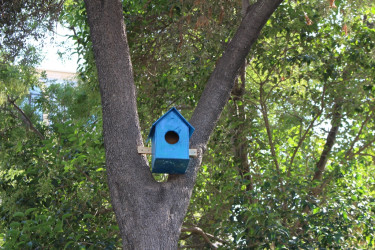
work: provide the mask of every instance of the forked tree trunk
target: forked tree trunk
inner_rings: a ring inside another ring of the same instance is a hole
[[[103,120],[103,133],[106,152],[106,163],[108,182],[112,203],[120,230],[124,249],[176,249],[182,223],[187,210],[197,174],[206,145],[224,106],[228,99],[239,69],[263,26],[282,0],[261,0],[249,8],[237,32],[218,63],[208,82],[191,120],[192,124],[196,129],[191,140],[191,146],[198,149],[199,157],[191,161],[186,174],[182,175],[170,175],[166,183],[159,183],[154,180],[145,157],[137,153],[137,146],[143,146],[137,111],[135,89],[131,62],[122,10],[121,0],[85,0],[91,36],[98,75],[102,102]]]

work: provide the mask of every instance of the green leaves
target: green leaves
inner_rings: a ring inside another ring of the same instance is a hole
[[[371,240],[365,240],[364,232],[374,235],[373,231],[367,229],[374,219],[374,214],[366,212],[373,204],[369,198],[375,190],[363,181],[374,182],[368,171],[373,171],[374,141],[369,139],[373,133],[367,123],[373,115],[368,113],[374,104],[371,92],[374,79],[371,51],[373,34],[360,19],[356,19],[354,13],[363,8],[369,10],[372,6],[353,1],[336,1],[337,9],[329,9],[329,2],[314,3],[290,1],[283,4],[262,31],[261,36],[249,57],[246,72],[246,91],[241,97],[233,94],[211,139],[197,183],[186,224],[193,224],[203,228],[205,232],[214,232],[221,238],[231,242],[222,248],[325,248],[367,246]],[[329,130],[338,123],[332,120],[336,100],[342,102],[343,124],[340,129],[336,141],[325,166],[322,182],[311,182],[326,144]],[[314,24],[308,26],[302,12],[306,13]],[[322,190],[321,195],[314,195],[315,190]],[[275,160],[279,166],[279,173],[275,168]],[[200,217],[194,216],[196,211],[200,211]],[[346,24],[348,34],[342,29]]]
[[[25,214],[21,212],[17,212],[13,214],[13,218],[17,218],[17,217],[22,219],[23,216],[24,218]]]
[[[51,127],[41,127],[47,131],[45,140],[41,141],[30,134],[20,133],[16,130],[12,130],[2,136],[10,137],[0,141],[1,152],[0,169],[1,180],[0,185],[0,216],[3,218],[0,223],[0,235],[4,235],[0,245],[4,248],[24,247],[41,248],[64,248],[65,246],[79,248],[90,246],[95,249],[105,247],[114,248],[120,244],[117,237],[118,228],[111,227],[115,224],[114,216],[110,207],[108,189],[105,182],[104,149],[101,137],[101,119],[95,108],[86,103],[91,100],[81,100],[83,88],[53,85],[43,92],[38,105],[48,111],[51,116]],[[84,112],[77,116],[75,114],[76,105],[84,105],[89,118],[83,116]],[[1,113],[6,119],[5,128],[17,120],[6,113]],[[64,103],[64,108],[58,106],[58,102]],[[53,99],[58,95],[65,98]]]
[[[374,10],[372,1],[338,1],[335,8],[329,8],[329,1],[285,1],[267,23],[247,60],[244,93],[233,95],[223,113],[206,151],[186,219],[184,224],[202,227],[204,232],[214,235],[224,249],[273,248],[277,249],[298,248],[334,248],[373,247],[375,243],[374,186],[374,89],[375,78],[374,63],[375,33],[372,27]],[[26,129],[16,113],[8,110],[6,104],[8,94],[22,103],[31,86],[37,86],[37,78],[31,67],[35,60],[30,49],[28,64],[2,63],[0,67],[1,118],[0,135],[0,246],[4,248],[111,249],[122,247],[118,237],[118,229],[110,203],[105,170],[99,91],[83,1],[64,1],[64,11],[61,17],[75,32],[73,36],[80,59],[80,81],[76,84],[53,84],[43,90],[34,107],[24,107],[31,116],[36,109],[48,114],[50,126],[43,125],[40,118],[33,116],[36,125],[46,136],[45,141],[38,140]],[[188,117],[196,106],[205,84],[240,20],[241,7],[238,1],[124,1],[123,6],[136,80],[140,121],[145,137],[153,121],[171,106],[177,106]],[[311,182],[331,127],[334,105],[339,100],[342,104],[342,125],[326,163],[322,182]],[[205,242],[200,236],[183,234],[180,241],[186,245]],[[321,195],[316,196],[312,193],[316,189],[322,189]],[[307,25],[304,11],[312,23]],[[35,29],[36,22],[30,22],[30,28]],[[238,78],[237,87],[243,82]]]

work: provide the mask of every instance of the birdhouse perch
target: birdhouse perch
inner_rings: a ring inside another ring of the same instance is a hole
[[[196,150],[192,149],[189,150],[189,139],[194,131],[194,127],[190,125],[182,115],[173,107],[161,117],[152,125],[147,141],[151,138],[152,145],[151,149],[152,159],[152,173],[185,174],[189,162],[189,156],[196,156]],[[150,153],[150,148],[139,147],[137,152],[144,154]]]

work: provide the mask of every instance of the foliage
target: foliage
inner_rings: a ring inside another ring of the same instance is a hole
[[[196,188],[195,194],[186,222],[200,227],[206,232],[211,232],[228,242],[223,248],[295,248],[372,247],[375,234],[371,230],[374,217],[373,178],[370,174],[374,168],[373,142],[374,98],[374,32],[363,19],[350,16],[346,20],[341,17],[343,9],[354,8],[350,3],[336,3],[337,9],[321,12],[319,5],[303,5],[303,10],[307,12],[314,24],[307,24],[300,5],[291,2],[281,6],[263,30],[262,36],[250,55],[246,75],[246,90],[242,96],[234,95],[228,105],[209,147]],[[329,154],[325,168],[323,182],[317,182],[313,178],[330,130],[336,125],[340,126],[335,145]],[[341,104],[341,124],[332,121],[336,102]],[[346,21],[350,31],[347,35],[342,28]],[[198,240],[194,235],[186,243],[192,244]],[[245,150],[245,162],[240,160],[241,150]]]
[[[7,249],[16,247],[41,248],[88,248],[93,249],[102,248],[113,249],[118,244],[117,231],[118,231],[110,205],[107,185],[105,181],[104,150],[101,135],[101,118],[95,112],[95,107],[90,106],[90,100],[84,96],[83,89],[68,84],[62,86],[53,84],[41,94],[36,103],[34,111],[48,111],[50,125],[46,126],[40,118],[34,121],[46,136],[46,140],[41,140],[32,133],[23,133],[23,127],[11,131],[2,138],[1,147],[1,190],[0,197],[1,203],[2,231],[4,239],[3,247]],[[10,116],[6,125],[16,122],[18,118]]]
[[[44,37],[44,35],[47,30],[52,31],[54,22],[57,20],[63,1],[41,1],[25,0],[21,1],[3,0],[0,5],[1,13],[0,26],[1,36],[0,49],[6,56],[7,60],[12,61],[26,52],[31,49],[29,42],[31,38],[38,40]]]
[[[215,246],[224,249],[283,248],[371,248],[375,245],[374,214],[374,156],[375,32],[374,26],[375,6],[371,1],[325,1],[285,1],[268,22],[247,59],[246,70],[240,72],[231,99],[225,109],[208,146],[184,224],[185,228],[198,227],[208,234]],[[79,84],[50,85],[37,100],[34,106],[22,106],[38,129],[43,132],[45,139],[41,140],[31,131],[27,129],[8,103],[2,108],[0,166],[0,202],[2,248],[115,248],[121,246],[105,180],[104,151],[101,135],[101,119],[97,78],[83,1],[65,1],[61,21],[73,31],[78,53],[81,59]],[[189,117],[217,60],[232,36],[241,18],[241,6],[239,1],[160,1],[124,1],[123,5],[137,88],[140,121],[145,137],[152,123],[171,106],[177,106],[185,116]],[[7,65],[1,81],[11,86],[21,101],[28,88],[34,84],[21,69]],[[198,249],[212,247],[199,233],[181,233],[181,246]],[[10,83],[21,75],[26,84],[19,90]],[[49,115],[49,126],[36,114],[40,111]],[[319,171],[324,175],[322,179],[314,178]],[[334,138],[334,145],[330,148],[328,138]]]

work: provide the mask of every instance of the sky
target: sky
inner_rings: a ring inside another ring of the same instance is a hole
[[[41,63],[37,68],[45,70],[54,70],[68,72],[76,72],[77,66],[77,60],[78,58],[76,54],[72,54],[71,51],[74,47],[73,41],[66,36],[70,34],[70,31],[62,26],[58,25],[56,29],[55,33],[48,35],[44,41],[44,45],[41,53],[44,58]],[[63,53],[62,57],[59,56],[59,53]]]

